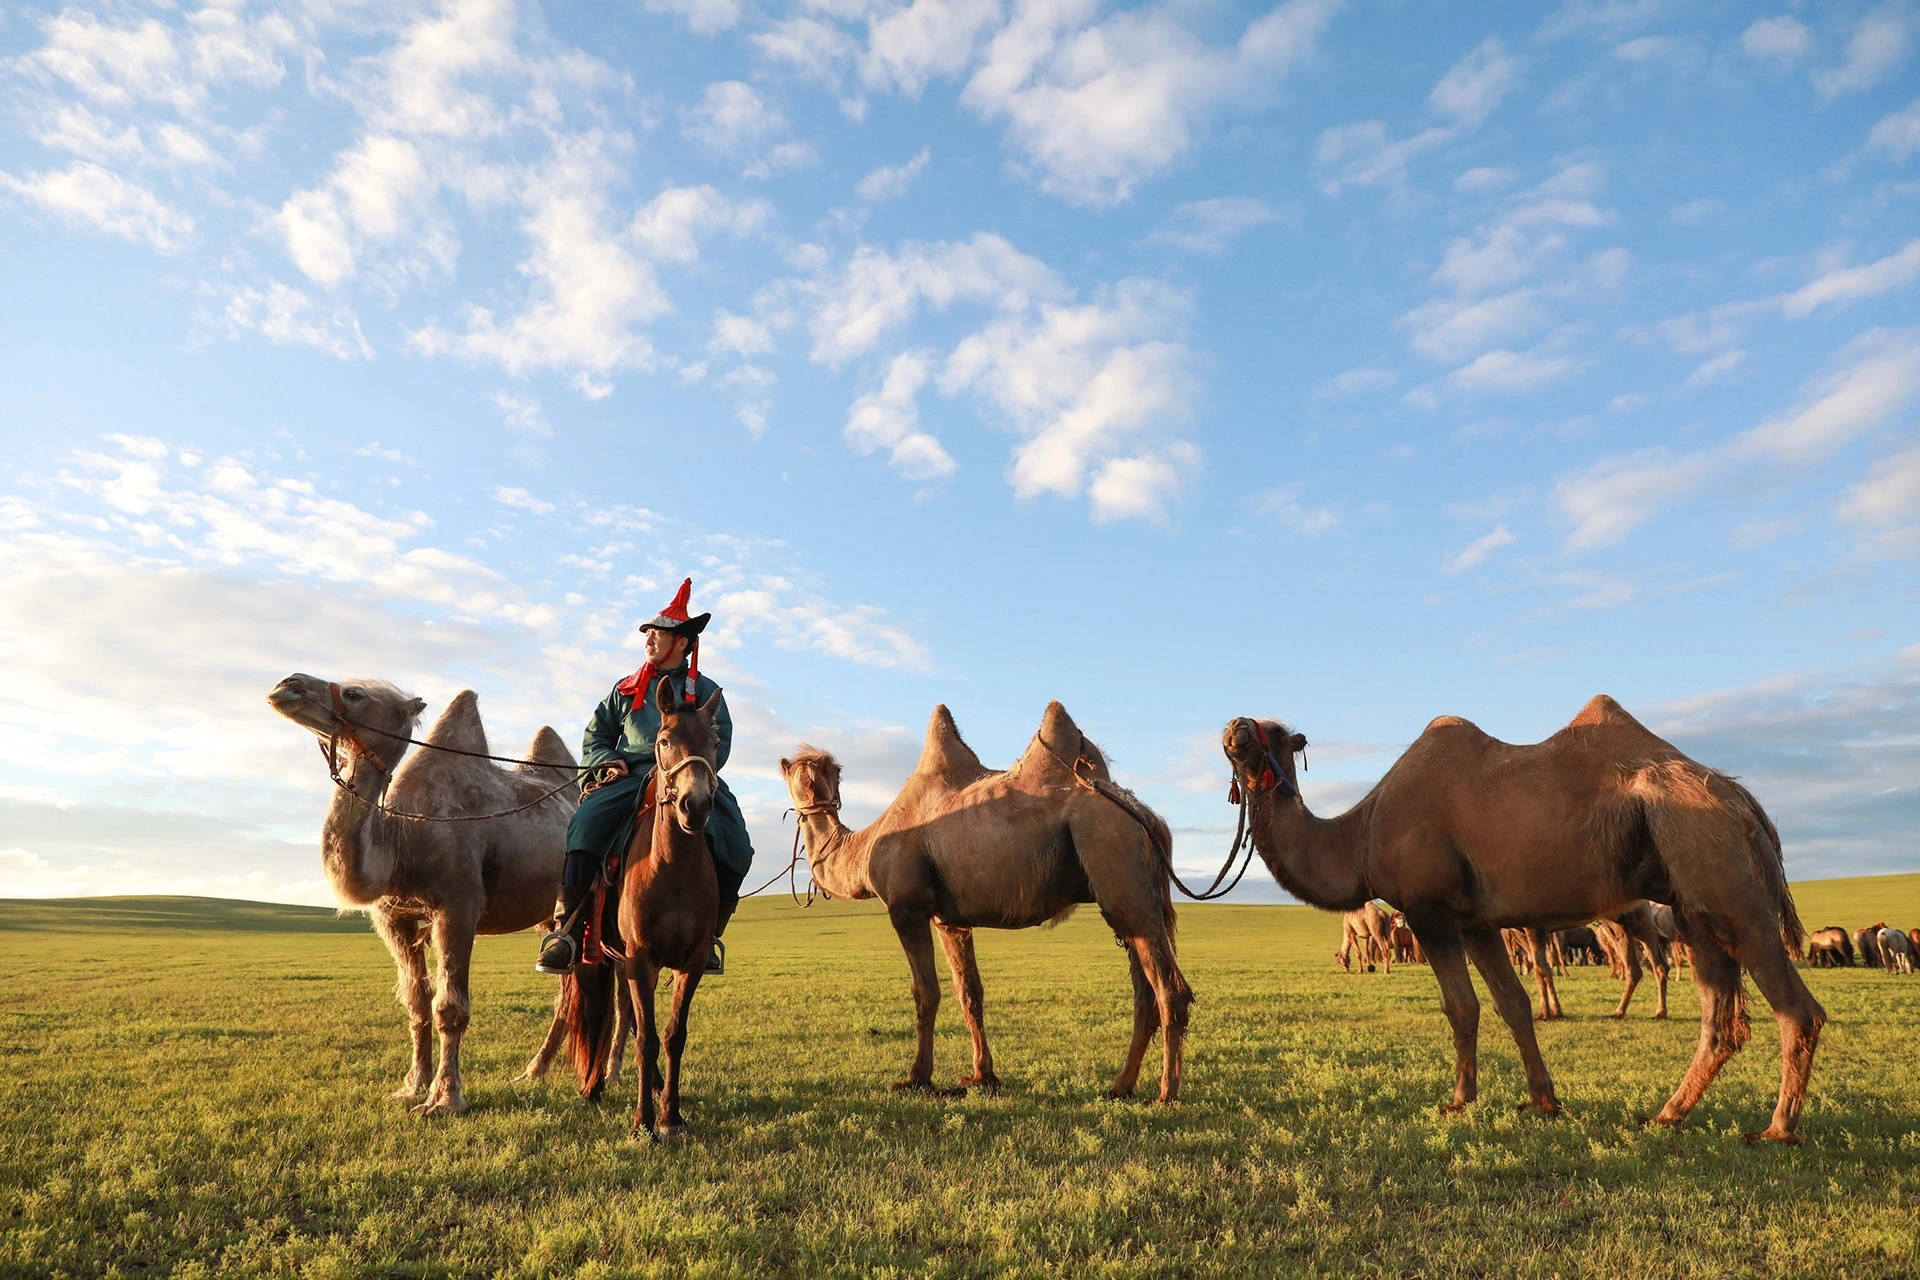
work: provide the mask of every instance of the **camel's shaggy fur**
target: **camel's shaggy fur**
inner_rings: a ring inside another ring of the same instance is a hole
[[[1471,956],[1520,1048],[1532,1103],[1550,1115],[1561,1110],[1537,1043],[1529,1003],[1498,932],[1502,927],[1552,929],[1615,915],[1639,898],[1673,904],[1677,934],[1689,945],[1703,1009],[1701,1038],[1693,1064],[1655,1121],[1679,1125],[1748,1032],[1741,968],[1751,974],[1774,1008],[1782,1043],[1782,1085],[1771,1125],[1755,1137],[1794,1142],[1824,1014],[1795,968],[1803,932],[1786,882],[1778,834],[1758,803],[1736,780],[1688,759],[1604,695],[1592,699],[1566,728],[1538,745],[1500,743],[1458,717],[1438,717],[1362,801],[1337,819],[1315,819],[1294,791],[1257,785],[1270,753],[1291,782],[1304,738],[1276,721],[1234,720],[1222,743],[1240,787],[1254,796],[1253,835],[1263,859],[1283,886],[1314,905],[1345,912],[1376,896],[1398,904],[1428,953],[1454,1033],[1457,1068],[1452,1110],[1476,1097],[1478,1002],[1466,966]]]
[[[1057,702],[1048,705],[1040,730],[1019,763],[1005,772],[987,769],[962,739],[946,706],[933,711],[918,767],[880,819],[856,832],[838,819],[840,767],[828,753],[806,746],[780,764],[800,820],[813,879],[834,898],[878,898],[885,902],[911,968],[918,1034],[916,1056],[902,1088],[932,1089],[933,1031],[940,998],[931,935],[938,930],[972,1040],[973,1072],[962,1085],[998,1086],[984,1028],[982,988],[971,935],[975,927],[1023,929],[1059,920],[1077,904],[1095,902],[1128,953],[1135,998],[1134,1030],[1127,1060],[1109,1092],[1118,1097],[1132,1096],[1145,1052],[1157,1029],[1163,1036],[1162,1103],[1177,1100],[1191,992],[1174,958],[1175,917],[1169,884],[1171,840],[1165,824],[1130,793],[1112,783],[1104,758]]]

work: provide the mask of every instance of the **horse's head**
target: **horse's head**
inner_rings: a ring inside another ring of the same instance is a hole
[[[655,703],[661,715],[661,727],[655,741],[655,764],[658,781],[657,799],[683,833],[694,834],[704,832],[716,799],[718,738],[713,726],[720,696],[717,691],[703,703],[693,708],[674,696],[667,680],[663,679],[656,684]]]
[[[821,812],[837,812],[840,807],[840,786],[841,768],[830,754],[803,743],[793,757],[780,760],[780,769],[795,811],[802,815]]]
[[[1307,747],[1307,737],[1290,730],[1281,722],[1240,717],[1230,721],[1223,734],[1223,749],[1229,763],[1235,785],[1240,793],[1251,798],[1278,789],[1299,795],[1293,755]]]
[[[426,706],[425,701],[408,695],[386,681],[362,678],[331,682],[297,672],[280,681],[266,697],[273,709],[328,742],[339,742],[356,758],[367,759],[384,774],[390,774],[407,750],[407,739],[414,736],[419,718]]]

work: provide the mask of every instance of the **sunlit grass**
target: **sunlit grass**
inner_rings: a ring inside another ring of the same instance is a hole
[[[1851,970],[1807,975],[1831,1015],[1799,1149],[1747,1148],[1737,1134],[1764,1125],[1777,1081],[1777,1038],[1757,996],[1755,1036],[1680,1134],[1642,1130],[1690,1056],[1698,1011],[1688,980],[1675,985],[1673,1021],[1652,1022],[1650,992],[1620,1024],[1604,1018],[1618,994],[1605,969],[1578,969],[1561,982],[1569,1019],[1541,1032],[1569,1116],[1556,1122],[1513,1112],[1523,1093],[1516,1055],[1490,1007],[1482,1015],[1482,1102],[1463,1117],[1435,1113],[1451,1086],[1451,1048],[1430,973],[1418,966],[1347,977],[1331,965],[1338,919],[1296,908],[1194,907],[1181,914],[1181,960],[1197,993],[1184,1105],[1170,1110],[1100,1100],[1121,1058],[1130,1019],[1124,959],[1091,910],[1053,931],[980,935],[990,1029],[1005,1091],[946,1102],[891,1094],[912,1047],[904,962],[884,917],[870,904],[749,903],[729,933],[731,973],[702,990],[688,1056],[689,1142],[661,1147],[626,1144],[632,1077],[600,1107],[581,1102],[563,1065],[549,1084],[510,1084],[543,1032],[554,987],[531,972],[532,936],[482,941],[467,1065],[468,1117],[421,1121],[386,1096],[404,1072],[404,1028],[385,951],[354,924],[300,911],[148,900],[101,907],[0,904],[7,982],[0,992],[0,1273],[234,1275],[941,1275],[1910,1276],[1920,1272],[1919,981]],[[1807,924],[1920,921],[1920,876],[1798,889]],[[967,1069],[965,1035],[950,1001],[943,1011],[936,1074],[948,1082]]]

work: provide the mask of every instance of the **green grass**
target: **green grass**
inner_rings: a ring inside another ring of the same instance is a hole
[[[626,1144],[632,1081],[599,1107],[580,1101],[563,1066],[549,1084],[510,1084],[544,1029],[554,986],[531,972],[532,935],[481,942],[463,1119],[420,1120],[386,1097],[405,1069],[404,1029],[386,953],[359,922],[305,909],[181,899],[0,904],[0,1274],[235,1276],[1269,1275],[1894,1277],[1920,1275],[1920,1071],[1914,1061],[1920,982],[1856,970],[1807,973],[1830,1015],[1799,1149],[1749,1148],[1737,1136],[1766,1122],[1777,1080],[1777,1038],[1757,999],[1755,1034],[1681,1133],[1641,1129],[1684,1070],[1697,1029],[1691,983],[1676,985],[1673,1021],[1605,1019],[1618,991],[1604,970],[1576,969],[1560,987],[1570,1018],[1541,1030],[1568,1117],[1515,1115],[1522,1082],[1511,1042],[1488,1008],[1482,1018],[1482,1102],[1461,1117],[1435,1113],[1451,1086],[1451,1047],[1428,971],[1342,976],[1331,962],[1339,920],[1297,907],[1205,907],[1182,912],[1181,959],[1197,993],[1184,1106],[1171,1110],[1101,1101],[1129,1030],[1125,962],[1091,910],[1053,931],[979,936],[1002,1094],[945,1101],[890,1094],[912,1048],[904,963],[884,917],[870,904],[749,903],[729,933],[733,969],[698,1000],[687,1062],[692,1140],[664,1147]],[[1806,923],[1920,922],[1920,875],[1797,886]],[[951,1001],[943,1009],[936,1072],[947,1081],[965,1070],[965,1036]]]

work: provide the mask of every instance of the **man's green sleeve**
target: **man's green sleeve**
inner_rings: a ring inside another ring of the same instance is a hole
[[[621,697],[616,690],[597,707],[584,733],[581,764],[589,768],[597,768],[620,757],[617,748],[622,729],[623,713],[617,704]]]
[[[718,700],[713,723],[718,743],[716,762],[716,769],[724,768],[729,758],[733,728],[731,717],[722,691],[715,691]]]

